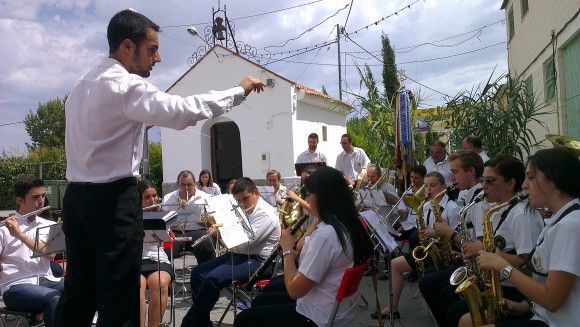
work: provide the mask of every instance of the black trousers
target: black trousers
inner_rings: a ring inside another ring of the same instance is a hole
[[[197,264],[200,264],[210,260],[216,257],[214,247],[212,242],[216,242],[216,239],[208,238],[200,243],[194,248],[192,246],[194,241],[206,235],[207,231],[206,229],[194,230],[186,230],[183,232],[178,229],[174,230],[176,236],[183,236],[192,237],[192,241],[183,241],[175,242],[173,246],[173,252],[174,258],[178,258],[184,255],[184,252],[187,251],[192,252],[196,258]],[[170,256],[170,250],[166,249],[166,253]]]
[[[57,326],[70,327],[90,326],[96,309],[99,314],[97,326],[140,326],[139,279],[142,255],[142,247],[144,234],[142,221],[141,198],[136,186],[136,178],[125,178],[114,182],[102,184],[70,183],[65,194],[63,205],[63,228],[66,239],[67,263],[67,274],[65,280],[65,291],[60,300],[57,318],[60,322]]]
[[[459,296],[454,293],[455,288],[449,288],[453,292],[448,294],[447,292],[445,297],[439,295],[443,290],[447,290],[450,285],[449,282],[450,277],[455,269],[460,265],[454,265],[445,270],[432,272],[424,275],[419,282],[419,288],[421,293],[439,326],[445,326],[445,320],[446,308],[454,302],[460,300]],[[444,300],[448,302],[443,303]]]
[[[236,316],[234,323],[234,327],[269,327],[273,326],[282,327],[313,326],[317,326],[316,324],[304,316],[296,312],[296,301],[292,300],[286,292],[267,292],[260,295],[253,300],[251,308],[243,311]]]

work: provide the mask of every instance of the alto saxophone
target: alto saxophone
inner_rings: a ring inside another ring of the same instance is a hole
[[[460,284],[464,281],[471,276],[476,276],[476,280],[481,281],[481,273],[474,258],[473,258],[463,260],[465,265],[456,269],[453,273],[450,278],[450,284],[456,286]],[[461,240],[461,247],[472,239],[467,226],[466,218],[468,209],[474,205],[480,202],[487,196],[483,193],[481,193],[470,203],[461,209],[459,214],[460,220],[460,224],[458,225],[459,233]]]
[[[477,285],[475,276],[471,276],[459,285],[456,290],[456,293],[461,294],[466,298],[474,326],[480,326],[486,324],[493,324],[506,316],[506,303],[504,299],[498,273],[491,270],[482,272],[482,279],[483,291],[481,291]],[[509,205],[515,204],[527,198],[527,195],[516,195],[509,200],[503,203],[495,205],[486,210],[483,215],[483,239],[484,251],[489,252],[495,252],[496,244],[493,232],[493,226],[491,220],[492,214]]]

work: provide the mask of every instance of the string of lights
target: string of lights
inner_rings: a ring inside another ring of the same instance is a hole
[[[355,30],[354,32],[349,33],[345,33],[345,35],[354,34],[356,34],[361,31],[366,29],[367,31],[370,26],[377,25],[387,19],[397,15],[401,12],[405,10],[411,9],[411,6],[415,4],[421,0],[415,0],[415,1],[406,5],[393,13],[386,16],[374,22]]]

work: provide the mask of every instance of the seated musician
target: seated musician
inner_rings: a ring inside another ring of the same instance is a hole
[[[461,150],[453,153],[448,157],[451,174],[451,178],[455,186],[460,190],[457,204],[461,208],[471,203],[483,190],[480,181],[484,168],[483,162],[480,156],[475,153]],[[441,326],[445,325],[445,312],[439,302],[439,292],[443,289],[449,286],[449,279],[453,273],[458,267],[464,265],[460,260],[458,263],[450,266],[443,270],[427,274],[419,282],[419,288],[435,319]],[[434,223],[434,229],[437,234],[446,236],[453,240],[457,246],[460,246],[461,238],[452,226],[444,223]],[[470,208],[465,218],[470,219],[474,210]],[[489,205],[480,204],[479,208],[488,207]]]
[[[491,217],[493,238],[501,237],[505,242],[504,248],[495,250],[512,265],[518,267],[524,263],[531,252],[543,226],[542,219],[537,211],[529,207],[528,201],[525,200],[517,204],[508,206],[494,213]],[[525,168],[522,162],[511,156],[502,155],[485,162],[482,180],[483,190],[489,203],[500,204],[508,201],[522,190],[522,184],[525,178]],[[446,325],[456,326],[463,314],[469,312],[467,303],[455,293],[456,286],[449,285],[440,291],[438,299],[440,306],[444,308]],[[480,240],[484,237],[483,223],[484,204],[480,204],[473,207],[476,213],[471,217],[475,230],[475,234],[478,238],[463,244],[462,251],[466,259],[474,260],[485,246]],[[523,295],[510,283],[502,282],[501,289],[504,297],[512,301],[518,302],[524,299]],[[460,242],[459,237],[455,237],[455,242]]]
[[[220,256],[194,267],[191,273],[191,287],[193,295],[193,304],[182,321],[182,327],[196,326],[211,327],[210,312],[218,299],[221,289],[231,284],[232,280],[239,281],[247,281],[260,265],[271,253],[280,235],[280,226],[277,211],[261,198],[255,183],[248,177],[239,178],[233,188],[233,196],[245,213],[254,234],[247,243],[242,244]],[[266,270],[265,275],[271,275],[272,267]],[[214,232],[214,226],[209,231]]]
[[[400,319],[398,308],[399,301],[404,284],[403,273],[413,271],[419,274],[423,273],[422,268],[417,266],[411,254],[406,254],[396,258],[391,261],[392,277],[392,288],[393,296],[392,307],[384,307],[381,311],[382,318],[387,319],[392,314],[394,319]],[[426,229],[419,231],[420,239],[428,243],[430,239],[436,237],[433,227],[436,217],[435,213],[432,212],[432,201],[430,200],[423,205],[423,217]],[[428,197],[431,197],[445,190],[446,186],[444,177],[439,172],[429,172],[425,178],[425,190]],[[448,222],[450,225],[455,226],[457,221],[457,204],[444,195],[439,201],[439,205],[442,219]],[[378,319],[377,313],[372,313],[370,318]]]
[[[396,188],[383,177],[381,167],[370,163],[367,168],[367,176],[368,184],[359,189],[359,196],[362,200],[363,210],[374,210],[378,215],[384,219],[390,219],[387,216],[391,210],[393,205],[397,203],[398,199],[396,192]],[[379,199],[378,197],[382,197],[384,199]]]
[[[267,200],[274,205],[279,206],[283,204],[286,197],[287,187],[281,184],[281,175],[279,171],[273,169],[268,171],[266,175],[266,179],[268,184],[274,188],[274,193],[273,195],[274,201]]]
[[[16,196],[17,214],[6,219],[0,230],[0,291],[7,309],[17,311],[28,312],[36,314],[43,313],[45,326],[50,327],[56,326],[54,318],[57,305],[64,288],[63,279],[54,277],[51,269],[50,262],[53,256],[49,255],[30,258],[34,253],[43,252],[47,241],[49,228],[40,228],[40,241],[37,245],[35,240],[38,228],[54,224],[54,222],[41,218],[36,215],[21,219],[22,216],[42,208],[45,203],[46,191],[43,180],[30,176],[25,176],[18,179],[14,185],[14,192]]]
[[[284,282],[287,292],[279,293],[264,293],[253,301],[251,309],[242,311],[236,318],[234,326],[238,327],[253,326],[261,327],[266,326],[326,326],[331,313],[340,282],[346,269],[366,261],[372,256],[373,248],[371,241],[359,220],[348,185],[339,171],[330,167],[321,167],[305,181],[308,194],[307,200],[311,208],[311,213],[317,221],[309,227],[305,237],[299,243],[298,248],[301,252],[298,266],[295,261],[294,240],[287,229],[283,230],[280,242],[284,263]],[[334,326],[354,326],[359,294],[355,294],[349,298],[344,299],[338,311]]]
[[[343,151],[337,155],[335,167],[337,170],[341,171],[348,182],[351,188],[356,186],[357,179],[360,182],[366,179],[366,171],[367,167],[370,163],[370,160],[363,149],[354,146],[353,143],[352,136],[348,134],[342,134],[340,143]]]
[[[531,301],[530,305],[521,302],[517,303],[508,302],[508,310],[523,312],[521,304],[531,306],[532,320],[517,320],[495,323],[500,326],[580,326],[580,311],[577,306],[580,301],[580,257],[578,249],[580,248],[580,185],[580,161],[576,155],[569,153],[563,149],[556,148],[541,150],[529,158],[523,187],[529,196],[530,207],[547,207],[555,214],[548,220],[525,265],[532,271],[533,278],[518,270],[515,265],[500,254],[482,252],[476,260],[481,269],[493,271],[509,282]],[[462,317],[461,326],[471,326],[469,314]]]
[[[140,281],[140,310],[141,316],[140,323],[141,327],[145,327],[145,318],[147,314],[148,326],[160,326],[167,303],[169,286],[173,278],[173,270],[168,257],[163,248],[159,249],[159,243],[147,236],[147,230],[144,240],[142,254],[142,263]],[[149,207],[158,204],[159,200],[155,186],[147,180],[140,180],[137,186],[141,195],[142,205],[143,208]],[[146,305],[145,294],[147,287],[150,291],[150,298],[148,310]],[[152,211],[161,211],[159,206],[149,210]]]
[[[169,193],[164,196],[162,202],[165,210],[181,210],[192,213],[183,223],[179,223],[173,230],[176,236],[192,237],[192,242],[177,242],[173,245],[175,250],[174,257],[180,256],[183,251],[189,251],[193,253],[196,258],[198,264],[209,260],[215,257],[215,251],[210,237],[192,249],[193,240],[194,241],[206,234],[207,230],[204,225],[200,223],[204,212],[204,206],[200,203],[206,198],[210,196],[206,193],[196,189],[194,176],[191,171],[185,170],[179,173],[177,179],[178,190]]]
[[[211,174],[212,173],[208,170],[205,169],[201,171],[199,175],[199,179],[196,186],[198,190],[202,191],[212,196],[221,194],[221,192],[220,188],[218,184],[214,183]]]
[[[412,251],[419,243],[419,239],[416,222],[417,218],[417,214],[414,209],[408,206],[402,201],[400,201],[397,209],[400,219],[400,226],[397,231],[401,233],[400,239],[405,239],[409,241],[409,250]],[[411,167],[409,177],[412,185],[410,189],[405,191],[402,195],[409,194],[414,194],[423,186],[426,173],[426,168],[422,165],[418,165]]]

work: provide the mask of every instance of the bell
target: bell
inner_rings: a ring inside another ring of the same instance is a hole
[[[219,17],[217,17],[216,19],[215,17],[213,28],[212,26],[212,31],[215,39],[220,40],[220,41],[225,40],[224,30],[226,32],[226,28],[223,24],[223,18]]]

